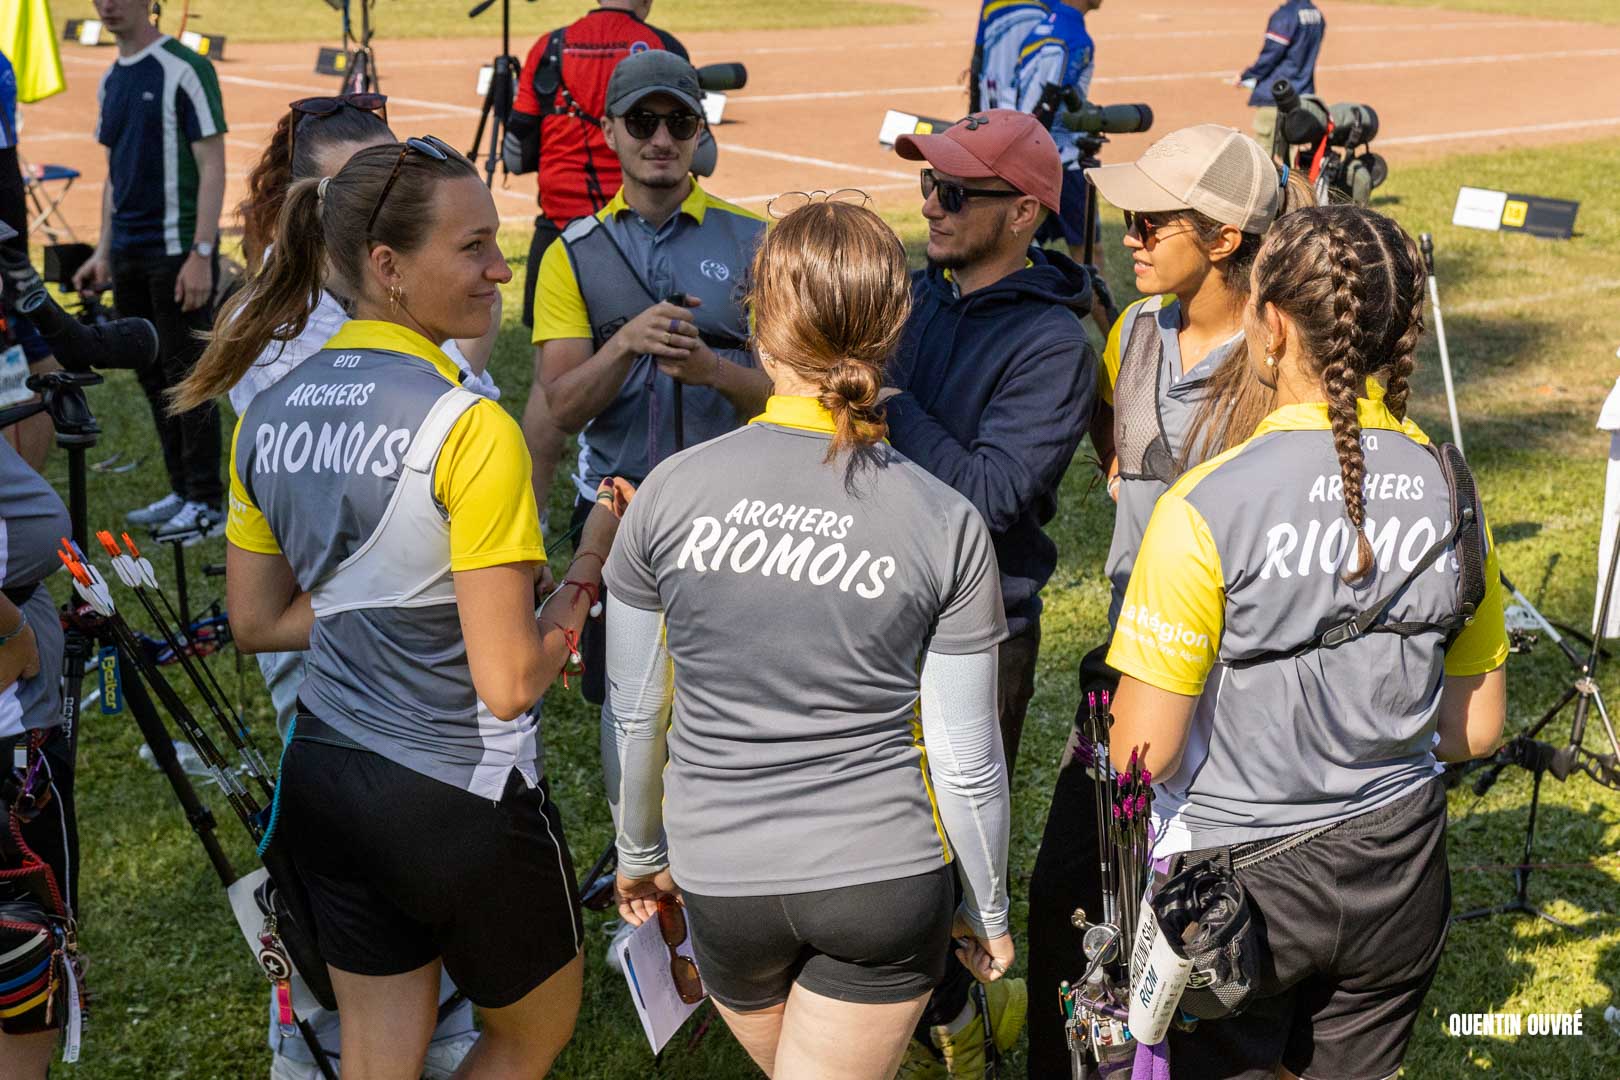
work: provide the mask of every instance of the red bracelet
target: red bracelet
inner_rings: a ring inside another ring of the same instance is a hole
[[[600,585],[565,578],[559,588],[572,587],[585,594],[589,602],[589,616],[594,617],[599,616],[601,612],[600,593]]]
[[[569,653],[562,670],[562,679],[565,690],[570,688],[569,676],[583,676],[585,667],[578,643],[578,634],[553,620],[539,619],[541,626],[550,625],[562,631]]]

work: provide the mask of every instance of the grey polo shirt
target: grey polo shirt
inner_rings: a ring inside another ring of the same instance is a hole
[[[672,871],[679,884],[703,895],[751,895],[811,891],[923,874],[951,860],[949,846],[935,809],[918,715],[920,665],[925,653],[964,654],[986,651],[1007,636],[997,569],[987,528],[968,500],[884,443],[846,484],[845,459],[826,463],[831,419],[812,398],[771,397],[766,413],[745,428],[673,457],[655,470],[631,502],[604,573],[613,596],[634,607],[663,611],[675,683],[663,809]]]
[[[1179,462],[1193,417],[1208,391],[1211,377],[1242,340],[1241,333],[1218,346],[1190,370],[1184,372],[1179,344],[1180,302],[1173,298],[1150,297],[1130,306],[1117,321],[1106,344],[1102,368],[1104,399],[1111,405],[1122,357],[1138,317],[1154,318],[1157,323],[1160,341],[1161,388],[1160,413],[1171,457]],[[1115,625],[1141,540],[1156,503],[1169,486],[1153,479],[1120,479],[1115,524],[1105,570],[1110,582],[1109,625]]]
[[[38,585],[62,566],[55,553],[61,539],[70,533],[69,515],[61,499],[42,476],[26,464],[8,442],[0,438],[0,585],[11,591]],[[0,739],[60,723],[59,706],[63,632],[53,599],[45,588],[39,586],[18,606],[35,633],[41,668],[39,674],[0,690]]]

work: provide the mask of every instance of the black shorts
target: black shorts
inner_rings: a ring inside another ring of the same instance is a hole
[[[1236,870],[1255,908],[1264,959],[1255,999],[1239,1016],[1199,1023],[1193,1032],[1170,1032],[1172,1075],[1177,1079],[1273,1078],[1279,1063],[1304,1080],[1381,1080],[1398,1072],[1423,1001],[1437,969],[1446,935],[1451,896],[1445,848],[1446,805],[1443,787],[1437,779],[1387,805],[1344,822],[1328,832],[1286,852]],[[1257,845],[1233,848],[1234,861]]]
[[[848,887],[791,894],[736,897],[710,897],[684,892],[694,952],[705,988],[716,1000],[736,1011],[755,1011],[785,1002],[794,983],[834,1000],[863,1004],[901,1003],[931,992],[943,977],[954,910],[954,880],[949,865],[922,875]]]
[[[499,804],[418,773],[370,751],[304,737],[312,726],[317,738],[331,731],[301,712],[296,737],[284,754],[279,793],[278,843],[286,844],[309,896],[322,957],[337,970],[368,976],[402,975],[440,957],[453,982],[479,1007],[496,1008],[512,1005],[573,960],[583,943],[574,872],[557,809],[544,782],[532,789],[514,770]]]
[[[42,764],[52,795],[50,801],[29,821],[24,823],[21,830],[24,842],[52,871],[63,899],[78,917],[79,851],[74,788],[75,779],[76,736],[69,736],[65,727],[56,726],[49,729],[41,748]],[[0,739],[0,768],[10,770],[13,764],[15,747],[28,735]]]

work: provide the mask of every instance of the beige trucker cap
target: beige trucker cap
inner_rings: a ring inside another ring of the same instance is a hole
[[[1217,124],[1201,124],[1172,132],[1151,145],[1136,162],[1086,169],[1085,174],[1105,200],[1120,209],[1136,212],[1168,211],[1191,209],[1248,233],[1264,233],[1277,214],[1280,194],[1278,169],[1257,142],[1236,129]]]

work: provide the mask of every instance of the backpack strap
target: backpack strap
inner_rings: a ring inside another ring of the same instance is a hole
[[[559,90],[566,94],[566,87],[562,80],[562,56],[566,35],[566,26],[552,30],[548,35],[546,48],[536,68],[532,81],[541,116],[555,115],[568,111],[558,106]]]
[[[1449,648],[1458,633],[1472,620],[1484,595],[1484,533],[1474,480],[1459,449],[1451,444],[1431,445],[1427,448],[1436,458],[1449,490],[1453,526],[1422,553],[1411,570],[1378,600],[1350,618],[1330,624],[1311,639],[1290,649],[1270,651],[1226,662],[1228,667],[1242,669],[1303,655],[1308,652],[1335,647],[1372,632],[1385,632],[1407,637],[1438,630],[1445,634],[1444,648]],[[1398,597],[1439,559],[1455,543],[1460,572],[1457,611],[1434,621],[1381,622]]]

